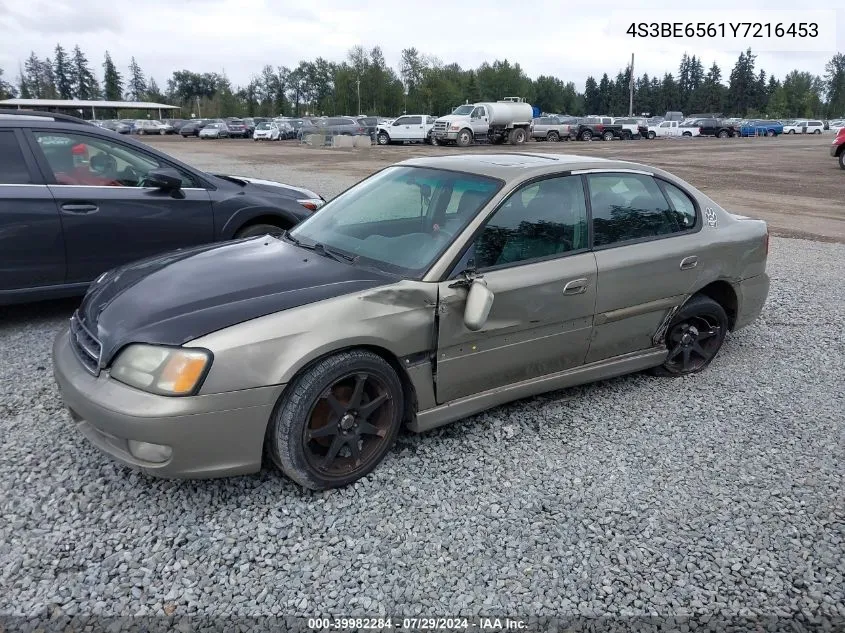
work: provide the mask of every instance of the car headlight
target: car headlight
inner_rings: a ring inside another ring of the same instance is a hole
[[[173,348],[143,344],[131,344],[121,352],[111,368],[111,377],[135,388],[160,395],[180,396],[193,394],[205,376],[212,360],[212,354],[205,350],[190,348]]]

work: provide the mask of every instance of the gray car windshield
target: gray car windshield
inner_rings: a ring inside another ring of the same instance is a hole
[[[408,278],[419,279],[465,226],[483,208],[502,186],[501,180],[460,172],[420,167],[394,166],[377,173],[329,202],[318,212],[292,230],[290,236],[307,248],[317,244],[357,262]]]

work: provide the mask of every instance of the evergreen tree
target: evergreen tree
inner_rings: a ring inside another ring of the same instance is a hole
[[[122,77],[113,62],[108,51],[106,51],[103,66],[104,71],[103,84],[104,99],[111,101],[119,101],[122,99],[123,87]]]
[[[825,66],[825,82],[824,87],[828,97],[827,110],[827,115],[832,118],[845,116],[845,54],[837,52]]]
[[[701,105],[702,110],[708,112],[722,112],[725,107],[725,88],[721,81],[721,71],[718,65],[714,62],[705,77],[700,90],[702,94]]]
[[[4,69],[0,68],[0,99],[6,99],[11,98],[15,96],[15,91],[14,87],[3,79],[3,70]]]
[[[749,110],[758,106],[758,81],[754,71],[756,57],[749,48],[746,52],[741,53],[730,75],[727,99],[727,105],[731,112],[739,116],[745,116]]]
[[[88,61],[78,45],[74,47],[73,56],[73,71],[72,76],[74,93],[77,99],[86,100],[95,100],[100,98],[100,91],[98,82],[90,68]]]
[[[154,78],[150,77],[147,87],[145,98],[150,101],[159,103],[163,102],[165,98],[163,94],[161,94],[160,90]]]
[[[60,99],[73,99],[74,89],[72,79],[72,71],[67,54],[61,45],[57,44],[55,50],[55,55],[53,67],[57,92]]]
[[[18,85],[18,89],[20,98],[24,99],[28,99],[32,98],[32,94],[28,84],[26,75],[24,70],[22,66],[19,66]]]
[[[601,99],[597,83],[593,77],[589,76],[586,81],[584,94],[586,114],[597,114],[601,108]]]
[[[127,86],[127,99],[131,101],[140,101],[144,100],[147,90],[146,80],[143,72],[133,56],[130,63],[129,70],[129,76]]]

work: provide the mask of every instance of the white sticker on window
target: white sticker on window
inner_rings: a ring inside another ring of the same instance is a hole
[[[717,223],[717,215],[714,209],[707,207],[704,214],[707,222],[711,227],[716,227]]]

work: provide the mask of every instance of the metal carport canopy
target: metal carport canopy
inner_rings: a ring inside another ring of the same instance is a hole
[[[0,101],[0,107],[11,107],[33,109],[37,108],[90,109],[92,118],[96,118],[96,108],[119,109],[157,110],[161,119],[161,110],[182,110],[179,106],[148,102],[117,101],[45,99],[31,99],[13,98]]]

